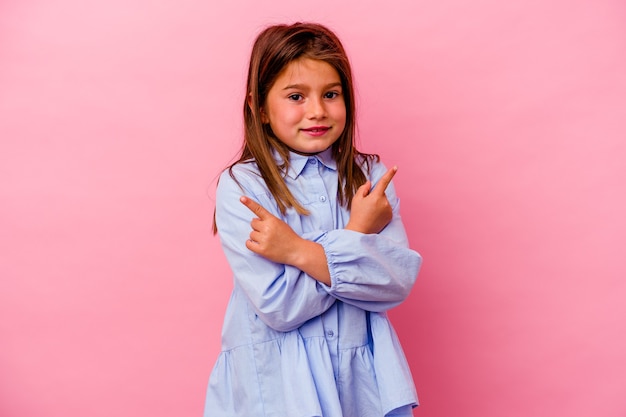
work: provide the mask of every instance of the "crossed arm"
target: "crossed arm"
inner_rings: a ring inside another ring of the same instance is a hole
[[[343,229],[329,230],[312,230],[300,236],[292,227],[278,217],[278,212],[269,210],[249,197],[270,204],[271,198],[265,194],[257,174],[243,165],[237,169],[238,182],[227,172],[223,173],[218,186],[216,219],[224,252],[234,273],[235,284],[244,292],[257,315],[270,327],[279,331],[291,331],[308,320],[323,313],[339,300],[367,311],[385,311],[401,303],[408,295],[412,287],[421,263],[420,255],[409,248],[406,234],[399,215],[399,205],[391,181],[397,169],[388,170],[377,164],[372,170],[371,180],[358,189],[353,199],[348,221]],[[233,198],[240,199],[243,204],[232,207]]]
[[[300,237],[293,231],[289,225],[272,214],[259,204],[247,197],[243,196],[240,201],[257,216],[250,223],[252,230],[249,237],[245,244],[248,249],[275,263],[294,266],[316,280],[330,286],[331,282],[330,273],[324,249],[320,244]],[[393,215],[391,206],[385,194],[387,187],[397,171],[397,167],[392,167],[380,179],[376,187],[372,191],[370,180],[359,187],[352,201],[350,217],[345,229],[367,234],[379,233],[391,220]]]

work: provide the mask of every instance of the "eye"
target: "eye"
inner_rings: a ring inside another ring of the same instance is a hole
[[[296,93],[289,95],[288,98],[293,101],[301,101],[303,98],[302,94]]]
[[[335,91],[330,91],[324,94],[324,98],[329,99],[333,99],[339,96],[340,94],[339,92]]]

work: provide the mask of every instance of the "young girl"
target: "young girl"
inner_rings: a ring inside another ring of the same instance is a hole
[[[258,36],[252,50],[244,109],[245,141],[240,158],[221,175],[217,191],[215,227],[234,275],[234,286],[224,321],[221,353],[210,377],[204,417],[362,417],[411,416],[417,399],[410,371],[396,335],[385,312],[403,301],[409,294],[421,263],[420,255],[408,247],[407,237],[399,213],[399,202],[391,182],[397,168],[386,170],[375,155],[362,154],[354,148],[355,108],[352,77],[348,59],[338,38],[324,26],[301,23],[268,27]]]

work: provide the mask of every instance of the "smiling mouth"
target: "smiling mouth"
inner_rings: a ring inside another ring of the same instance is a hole
[[[325,126],[317,126],[309,128],[305,129],[302,129],[302,131],[306,132],[313,135],[321,135],[327,132],[330,128],[331,127]]]

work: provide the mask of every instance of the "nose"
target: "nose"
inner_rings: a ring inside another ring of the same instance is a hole
[[[307,115],[309,119],[321,119],[326,117],[326,109],[325,104],[321,98],[311,98],[309,101],[307,111]]]

